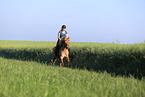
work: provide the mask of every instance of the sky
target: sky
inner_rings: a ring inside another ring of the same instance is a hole
[[[122,44],[131,44],[136,43],[145,42],[145,0],[0,0],[0,40],[16,40],[39,41],[57,41],[57,35],[62,25],[66,25],[68,29],[66,29],[72,42],[91,42],[106,43],[110,43],[118,41]]]

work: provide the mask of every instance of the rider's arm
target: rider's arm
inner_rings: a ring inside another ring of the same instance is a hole
[[[68,34],[66,30],[66,37],[68,37]]]
[[[66,37],[68,37],[68,34],[66,34]]]
[[[58,33],[58,39],[61,40],[60,35],[60,33]]]

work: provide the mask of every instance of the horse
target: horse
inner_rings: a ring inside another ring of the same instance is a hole
[[[60,66],[64,66],[64,64],[63,59],[66,58],[67,58],[67,63],[68,61],[67,65],[69,68],[69,61],[70,63],[69,57],[69,53],[68,49],[70,38],[68,37],[63,37],[59,42],[59,46],[58,55],[56,55],[55,51],[56,53],[56,45],[53,49],[53,67],[55,63],[57,58],[60,58],[61,59]]]

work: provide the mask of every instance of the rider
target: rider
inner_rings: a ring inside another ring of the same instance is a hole
[[[68,34],[66,30],[66,26],[64,25],[62,25],[62,27],[60,31],[58,33],[58,39],[55,52],[56,56],[58,54],[59,46],[59,41],[64,37],[68,37]]]

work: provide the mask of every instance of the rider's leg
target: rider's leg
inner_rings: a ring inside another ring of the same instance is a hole
[[[57,42],[56,48],[58,48],[59,44],[59,38]]]

